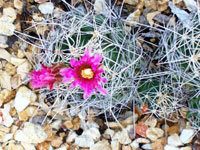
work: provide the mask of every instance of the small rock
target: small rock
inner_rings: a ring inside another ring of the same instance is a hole
[[[156,11],[154,12],[148,13],[146,18],[147,18],[148,21],[151,26],[153,26],[154,22],[153,19],[156,15],[160,13],[160,11]]]
[[[41,12],[41,13],[46,15],[47,14],[52,14],[54,9],[54,6],[52,2],[47,2],[40,4],[39,7],[38,7]]]
[[[14,0],[14,7],[19,10],[21,11],[23,7],[23,2],[19,0]]]
[[[21,130],[17,130],[17,132],[15,134],[15,140],[27,143],[31,143],[35,144],[40,143],[46,140],[47,136],[45,132],[43,130],[41,126],[33,124],[34,123],[25,122],[24,124],[24,128]]]
[[[183,129],[182,133],[181,131],[180,139],[182,142],[182,143],[186,144],[191,142],[194,136],[195,131],[192,129]]]
[[[3,15],[0,19],[0,21],[9,23],[13,23],[17,16],[17,14],[15,10],[16,9],[14,9],[11,7],[6,7],[8,8],[4,8],[3,11]]]
[[[37,111],[36,113],[37,107],[34,106],[30,106],[26,108],[25,111],[29,118],[30,117],[37,115]]]
[[[179,125],[175,124],[177,125],[174,125],[170,127],[169,126],[169,130],[168,134],[171,135],[177,133],[178,135],[179,131]]]
[[[30,102],[34,102],[35,101],[37,97],[36,94],[26,87],[25,86],[21,86],[17,92],[14,102],[15,109],[19,112],[20,112],[26,108],[30,103]]]
[[[192,147],[191,146],[187,146],[185,147],[181,147],[180,150],[192,150]]]
[[[15,30],[15,26],[11,23],[10,22],[6,22],[0,21],[0,34],[7,36],[12,36],[13,35]]]
[[[12,143],[9,143],[8,148],[8,150],[24,150],[24,149],[21,145]]]
[[[164,138],[160,138],[162,139],[156,139],[158,140],[154,141],[155,142],[151,144],[151,146],[153,149],[154,150],[163,150],[165,145],[166,145],[166,139]]]
[[[75,140],[78,136],[74,131],[70,131],[70,132],[67,137],[67,140],[65,140],[69,143],[71,143],[75,141]]]
[[[144,3],[144,4],[146,8],[150,8],[154,10],[157,10],[157,0],[145,0]]]
[[[157,123],[157,119],[154,117],[148,119],[143,123],[149,127],[153,127],[152,128],[156,127]]]
[[[38,3],[43,3],[49,1],[47,0],[33,0]]]
[[[139,142],[138,144],[136,140],[135,140],[129,145],[131,146],[133,150],[137,150],[135,149],[139,148]]]
[[[62,137],[55,136],[52,140],[51,143],[52,146],[56,148],[60,147],[63,142]]]
[[[127,146],[123,145],[122,148],[122,150],[132,150],[131,146]]]
[[[115,133],[115,131],[109,128],[107,129],[106,129],[103,135],[106,139],[109,139],[113,137]]]
[[[167,145],[164,147],[164,150],[179,150],[179,148],[173,146]]]
[[[15,89],[21,85],[22,83],[20,75],[16,74],[15,75],[11,77],[11,86],[14,90]]]
[[[13,134],[11,133],[7,134],[4,136],[3,142],[6,142],[13,138]]]
[[[32,144],[21,142],[21,144],[24,148],[26,150],[36,150],[35,146]]]
[[[10,115],[9,111],[4,108],[5,109],[0,109],[0,123],[7,127],[9,127],[13,124],[14,120]]]
[[[131,140],[128,135],[128,131],[126,129],[122,129],[122,131],[118,131],[114,136],[113,139],[116,140],[114,139],[118,140],[121,144],[130,144],[131,142]]]
[[[172,146],[180,146],[184,144],[182,143],[179,136],[177,135],[179,134],[172,134],[172,135],[168,137],[168,144]]]
[[[148,128],[148,126],[147,126],[142,122],[138,122],[140,123],[136,124],[135,128],[135,132],[139,135],[143,137],[147,137],[146,134],[146,132]]]
[[[129,14],[129,15],[126,19],[126,23],[131,26],[133,26],[137,24],[138,22],[139,24],[139,20],[141,13],[142,12],[138,9],[133,12],[134,13]]]
[[[3,59],[4,59],[8,61],[9,63],[11,60],[11,56],[9,52],[4,49],[1,49],[0,47],[0,55],[1,53],[0,58]]]
[[[153,149],[151,145],[152,144],[146,144],[142,145],[142,148],[146,150],[152,150]]]
[[[11,63],[16,66],[18,66],[25,62],[26,61],[28,61],[26,59],[22,59],[14,57],[11,57]]]
[[[16,67],[12,65],[12,64],[8,62],[5,66],[5,70],[9,75],[13,75],[16,74]]]
[[[19,74],[20,75],[22,80],[24,80],[27,76],[32,68],[31,64],[27,61],[25,61],[25,62],[19,65],[17,69],[17,74]]]
[[[73,124],[71,120],[68,120],[64,122],[64,126],[68,129],[69,129],[73,128]]]
[[[112,140],[111,143],[112,150],[120,150],[120,145],[119,141],[115,140]]]
[[[5,71],[1,71],[0,69],[0,83],[1,87],[6,89],[11,90],[11,76]]]
[[[99,131],[99,129],[95,128],[91,128],[87,130],[82,133],[82,135],[84,135],[88,137],[91,137],[94,141],[98,141],[99,140],[101,135]]]
[[[7,43],[8,37],[6,36],[0,35],[0,48],[2,48],[3,49],[8,47]]]
[[[36,148],[38,149],[36,150],[49,150],[50,144],[46,142],[42,142],[42,143],[37,144]]]
[[[94,142],[93,138],[89,137],[85,135],[80,135],[82,136],[78,136],[75,140],[75,144],[79,146],[80,147],[89,147],[93,145],[94,143]]]
[[[94,9],[95,13],[100,14],[104,14],[105,15],[109,13],[108,10],[108,8],[105,0],[95,0],[94,7]]]
[[[15,97],[16,93],[16,92],[12,90],[13,91],[6,89],[5,89],[1,91],[0,94],[0,103],[3,103],[1,104],[6,103],[8,102]]]
[[[110,145],[107,140],[103,140],[101,141],[100,141],[90,147],[90,150],[112,150]]]
[[[164,131],[162,129],[158,128],[148,128],[146,132],[146,135],[150,140],[154,141],[161,137],[163,137],[164,133]]]
[[[125,0],[124,3],[126,3],[130,5],[137,5],[139,2],[139,0]]]
[[[74,130],[78,130],[80,127],[80,118],[79,117],[75,117],[72,122],[73,124],[73,128]]]
[[[23,111],[19,112],[19,120],[22,121],[26,121],[30,118],[29,117],[24,109]]]
[[[197,11],[198,8],[196,7],[198,6],[196,2],[193,0],[183,0],[187,8],[190,12],[194,12]]]
[[[136,141],[138,143],[147,144],[151,142],[147,139],[143,138],[137,138]]]

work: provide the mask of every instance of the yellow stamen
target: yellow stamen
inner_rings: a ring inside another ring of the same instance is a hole
[[[81,72],[81,76],[84,78],[89,79],[93,78],[94,74],[91,68],[85,68],[87,69],[83,69]]]

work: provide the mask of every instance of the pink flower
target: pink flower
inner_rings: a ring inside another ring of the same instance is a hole
[[[83,57],[79,60],[76,60],[72,58],[70,61],[72,68],[66,68],[61,70],[60,73],[63,77],[64,75],[63,82],[67,82],[73,79],[75,79],[74,80],[71,86],[72,88],[79,84],[80,88],[84,90],[84,99],[88,98],[91,94],[93,90],[94,90],[96,93],[98,89],[102,94],[106,95],[107,93],[107,91],[101,87],[100,82],[107,82],[107,79],[100,76],[100,74],[104,72],[103,68],[101,68],[101,64],[100,63],[102,59],[102,55],[101,57],[100,54],[97,54],[93,56],[90,56],[90,52],[89,49],[86,49],[86,50]]]
[[[61,68],[64,66],[62,65],[55,65],[52,67],[46,67],[46,66],[42,64],[42,66],[41,70],[37,71],[33,71],[31,75],[30,76],[32,79],[30,81],[32,84],[32,88],[39,88],[49,86],[49,89],[52,90],[53,88],[54,83],[59,82],[57,81],[61,81],[62,77],[59,73]]]

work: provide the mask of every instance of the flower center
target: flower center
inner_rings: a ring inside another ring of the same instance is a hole
[[[81,76],[84,78],[89,79],[93,78],[94,74],[94,73],[91,68],[86,68],[82,70],[81,71]]]

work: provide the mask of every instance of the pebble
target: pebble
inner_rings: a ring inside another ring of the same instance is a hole
[[[0,54],[1,52],[0,58],[3,59],[7,60],[9,63],[11,60],[11,56],[9,52],[7,50],[0,48]],[[4,36],[2,36],[1,35],[0,40],[2,40],[1,36],[2,37],[6,37]]]
[[[22,59],[14,57],[11,57],[11,61],[10,61],[13,65],[18,66],[25,62],[26,60],[27,59]]]
[[[180,150],[192,150],[192,147],[191,146],[187,146],[185,147],[181,147]]]
[[[166,139],[165,138],[161,138],[156,140],[151,144],[151,147],[155,150],[163,150],[165,145],[166,145]]]
[[[0,19],[0,21],[9,23],[13,23],[17,16],[17,14],[15,10],[16,9],[14,9],[11,7],[6,7],[8,8],[4,8],[3,11],[3,15]]]
[[[107,140],[103,140],[101,141],[100,141],[96,143],[90,147],[90,150],[112,150],[112,149],[108,141]]]
[[[0,69],[0,83],[1,87],[6,89],[11,90],[11,76],[5,71],[1,71]]]
[[[151,145],[152,144],[143,144],[142,147],[143,149],[148,150],[152,150],[153,149]]]
[[[37,144],[36,148],[38,149],[36,150],[49,150],[50,144],[46,142],[42,142],[42,143]]]
[[[126,3],[130,5],[137,5],[139,1],[140,0],[125,0],[124,3]]]
[[[38,7],[41,12],[41,13],[46,15],[47,14],[52,14],[54,9],[54,6],[52,2],[47,2],[40,4],[39,7]]]
[[[120,145],[119,141],[115,140],[112,140],[111,143],[112,150],[120,150]]]
[[[47,135],[46,134],[43,130],[41,126],[33,124],[34,123],[25,122],[24,124],[24,128],[22,130],[18,130],[16,131],[14,139],[18,141],[24,142],[27,143],[31,143],[35,144],[43,142],[47,139]]]
[[[164,147],[164,150],[179,150],[179,148],[173,146],[167,145]]]
[[[14,7],[19,10],[21,11],[23,7],[23,2],[20,0],[14,0]]]
[[[99,140],[101,135],[99,131],[99,129],[95,128],[91,128],[87,130],[82,133],[82,135],[84,135],[88,137],[91,137],[94,141],[98,141]]]
[[[109,139],[113,137],[115,133],[115,131],[109,128],[107,129],[106,129],[103,135],[105,138]]]
[[[152,128],[156,127],[157,123],[157,119],[155,117],[151,117],[153,118],[150,118],[144,122],[144,124]]]
[[[143,138],[137,138],[136,141],[138,143],[147,144],[151,142],[147,139]]]
[[[4,108],[5,109],[0,109],[0,123],[7,127],[9,127],[13,124],[14,120],[11,116],[9,112],[9,110],[7,110]]]
[[[8,141],[13,138],[13,133],[8,133],[10,134],[6,134],[3,139],[3,141],[4,143]]]
[[[0,48],[4,48],[3,49],[8,47],[7,43],[8,37],[6,36],[0,35]],[[8,54],[10,55],[9,52]]]
[[[178,135],[179,131],[179,125],[174,125],[170,127],[169,126],[169,130],[168,134],[171,135],[177,133]]]
[[[95,0],[94,7],[94,9],[95,13],[100,14],[105,14],[105,15],[109,13],[108,10],[108,8],[105,0]]]
[[[137,23],[139,23],[139,19],[141,14],[141,11],[138,9],[133,12],[134,13],[129,14],[129,15],[126,19],[127,24],[131,26],[133,26]]]
[[[24,148],[26,150],[36,150],[35,146],[32,144],[21,142],[21,144]]]
[[[1,91],[0,94],[0,104],[7,103],[8,102],[15,97],[16,93],[16,92],[12,90],[13,91],[6,89],[5,89]]]
[[[184,144],[182,143],[179,136],[177,135],[179,134],[172,134],[172,135],[168,137],[168,144],[172,146],[180,146]]]
[[[12,36],[13,35],[16,28],[12,23],[3,21],[0,20],[0,34],[3,35],[8,36]]]
[[[82,135],[78,136],[75,140],[75,144],[79,146],[80,147],[89,147],[93,145],[94,143],[94,142],[93,138],[89,137],[85,135]]]
[[[132,150],[131,146],[129,146],[123,145],[122,148],[122,150]]]
[[[158,128],[148,128],[146,132],[146,136],[152,141],[154,141],[161,137],[163,137],[164,133],[164,131],[162,129]]]
[[[59,148],[63,142],[62,137],[54,136],[51,141],[51,145],[56,148]]]
[[[138,144],[136,140],[135,140],[129,145],[131,146],[133,150],[137,150],[135,149],[139,148],[139,142]]]
[[[26,87],[24,86],[22,86],[18,89],[14,102],[15,109],[19,112],[20,112],[26,108],[30,103],[30,102],[34,102],[35,101],[37,97],[36,94]]]
[[[68,129],[69,129],[73,128],[73,124],[71,120],[68,120],[64,122],[64,126]]]
[[[181,131],[180,139],[182,142],[182,143],[186,144],[191,142],[193,138],[195,131],[192,129],[183,129],[182,133]]]
[[[17,75],[18,73],[23,81],[27,76],[32,68],[31,64],[27,61],[25,61],[25,62],[19,65],[17,69]]]
[[[122,131],[118,131],[117,134],[116,132],[113,138],[115,140],[116,139],[117,140],[122,144],[130,144],[131,143],[131,139],[129,138],[128,131],[126,129],[122,129]]]
[[[74,142],[75,140],[78,136],[74,131],[70,131],[67,137],[67,142],[70,143]]]

